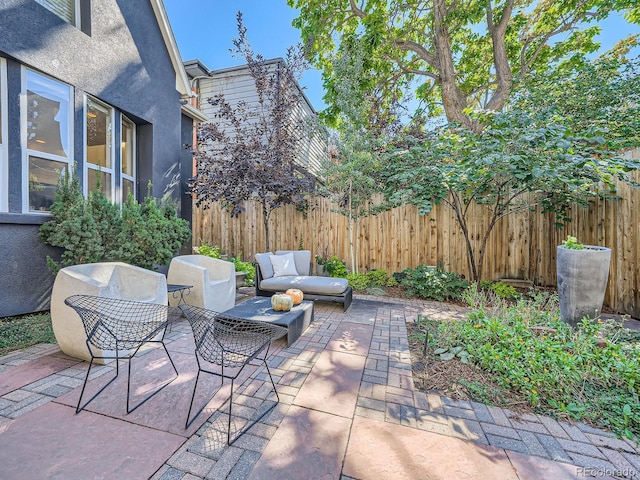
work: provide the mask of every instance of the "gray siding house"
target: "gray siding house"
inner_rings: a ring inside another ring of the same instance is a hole
[[[254,81],[246,65],[216,70],[210,70],[199,60],[195,59],[184,62],[185,69],[193,84],[197,87],[198,105],[202,112],[210,118],[209,122],[218,122],[222,120],[215,118],[216,109],[208,103],[208,99],[217,94],[224,94],[225,98],[232,106],[241,101],[246,102],[249,106],[257,104],[257,93]],[[316,177],[322,164],[328,157],[328,147],[326,135],[316,129],[310,128],[305,136],[299,140],[297,150],[297,162],[301,167]],[[295,118],[308,119],[316,117],[317,113],[299,85],[296,82],[296,88],[300,91],[301,100],[296,111],[291,113]],[[265,61],[267,65],[275,70],[285,61],[281,57]]]
[[[113,202],[120,203],[130,191],[140,200],[146,195],[148,182],[153,183],[153,196],[172,198],[181,203],[181,216],[191,221],[191,199],[186,193],[186,180],[192,175],[192,156],[182,145],[192,143],[194,122],[207,119],[189,103],[192,92],[161,0],[0,0],[0,317],[48,309],[53,276],[46,266],[46,255],[58,256],[60,252],[44,245],[38,234],[39,227],[50,218],[48,214],[61,173],[74,168],[86,192],[97,187],[97,175],[101,178],[100,187]]]

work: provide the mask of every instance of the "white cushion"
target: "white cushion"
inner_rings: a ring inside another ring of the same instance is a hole
[[[276,255],[281,255],[289,253],[293,253],[296,269],[299,275],[310,275],[311,257],[311,251],[307,250],[279,250],[275,251]]]
[[[262,281],[260,285],[261,289],[269,291],[284,291],[290,288],[300,289],[305,294],[334,295],[341,295],[348,287],[348,280],[340,278],[313,276],[291,276],[289,277],[275,277],[268,279]]]
[[[273,267],[274,273],[273,277],[294,276],[299,275],[296,269],[294,257],[292,253],[282,255],[271,255],[270,257],[271,263]]]
[[[273,254],[272,252],[268,252],[264,253],[256,253],[255,258],[260,268],[262,278],[265,279],[273,277],[274,272],[273,271],[273,267],[271,263],[270,258]]]

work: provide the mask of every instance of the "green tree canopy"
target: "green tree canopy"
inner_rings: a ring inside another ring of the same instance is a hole
[[[514,76],[543,71],[551,64],[583,61],[585,55],[597,51],[596,34],[601,30],[597,23],[615,11],[623,11],[629,21],[638,21],[640,8],[635,0],[344,0],[288,0],[289,5],[301,11],[294,24],[301,32],[309,55],[317,67],[322,70],[326,89],[327,115],[331,117],[338,114],[338,86],[343,79],[336,72],[333,62],[334,54],[359,42],[367,52],[365,73],[359,79],[362,96],[378,97],[378,112],[388,109],[409,90],[423,101],[427,116],[436,116],[444,113],[449,122],[455,122],[473,131],[479,131],[483,126],[467,112],[468,107],[500,111],[508,100]],[[636,42],[635,38],[626,41],[627,46]]]
[[[551,69],[543,75],[532,77],[517,85],[512,102],[501,112],[472,112],[475,120],[486,127],[477,133],[452,124],[433,131],[417,131],[417,135],[398,140],[387,156],[382,174],[386,185],[386,196],[391,205],[407,203],[416,205],[421,213],[430,213],[433,204],[442,203],[453,210],[466,242],[470,276],[475,280],[481,280],[485,248],[492,229],[503,217],[522,210],[540,208],[542,212],[553,212],[559,224],[568,221],[567,212],[575,204],[586,206],[591,199],[598,197],[615,198],[617,180],[635,184],[628,172],[640,168],[640,163],[620,157],[620,146],[640,146],[637,127],[640,120],[639,59],[624,64],[616,56],[599,58],[586,68]],[[470,233],[471,217],[470,206],[475,203],[483,206],[491,212],[479,242],[472,239]]]

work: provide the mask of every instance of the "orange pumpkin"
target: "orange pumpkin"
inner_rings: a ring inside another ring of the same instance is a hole
[[[289,289],[284,293],[289,296],[293,299],[293,305],[297,305],[301,303],[303,299],[303,293],[301,290],[297,289]]]
[[[271,298],[271,304],[274,311],[290,311],[293,305],[293,298],[286,294],[274,294]]]

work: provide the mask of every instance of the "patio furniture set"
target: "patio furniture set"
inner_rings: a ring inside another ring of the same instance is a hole
[[[346,310],[351,302],[351,290],[346,284],[324,276],[320,282],[310,275],[310,251],[295,252],[276,252],[272,271],[265,267],[266,254],[255,255],[264,273],[256,282],[256,293],[265,297],[292,286],[305,291],[306,299],[287,312],[275,312],[269,299],[257,297],[235,306],[235,271],[232,263],[199,255],[180,256],[173,259],[166,275],[118,262],[78,265],[61,269],[55,280],[51,303],[51,314],[54,333],[62,351],[71,356],[90,361],[76,408],[78,414],[119,375],[119,360],[128,360],[126,413],[134,411],[178,377],[178,371],[164,343],[165,332],[184,315],[193,330],[198,371],[185,424],[187,429],[222,386],[225,378],[231,380],[227,442],[231,444],[272,409],[280,399],[266,361],[271,342],[287,335],[288,346],[294,343],[313,320],[313,303],[307,299],[332,299],[344,304]],[[276,402],[231,438],[231,425],[234,381],[253,360],[264,364],[276,397]],[[159,342],[171,364],[176,376],[158,387],[135,405],[130,405],[131,375],[131,361],[144,345]],[[106,360],[116,360],[116,376],[82,404],[93,363],[104,364]],[[220,385],[192,416],[200,372],[221,376]]]

